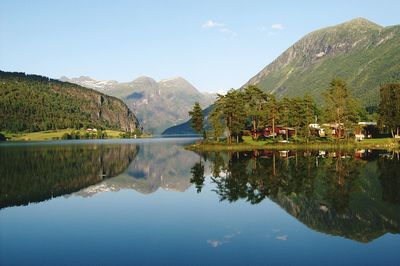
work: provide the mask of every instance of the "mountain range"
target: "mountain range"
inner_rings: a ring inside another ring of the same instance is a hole
[[[306,35],[290,47],[242,86],[243,89],[249,85],[255,85],[267,92],[272,93],[278,97],[290,97],[303,96],[307,94],[311,95],[320,106],[322,102],[322,93],[328,88],[330,81],[334,78],[340,78],[346,81],[353,96],[365,107],[378,105],[379,99],[379,88],[382,84],[400,81],[400,25],[384,27],[363,18],[357,18],[341,24],[317,30]],[[164,134],[190,134],[195,133],[190,127],[190,121],[165,129]],[[203,113],[208,115],[210,107]]]
[[[192,108],[197,100],[203,108],[208,106],[213,103],[216,95],[212,94],[199,92],[195,87],[182,77],[164,79],[158,82],[149,77],[143,76],[136,79],[130,82],[122,83],[115,81],[100,81],[84,76],[77,78],[68,78],[64,76],[60,80],[69,82],[100,91],[100,92],[117,97],[124,101],[131,110],[135,113],[139,120],[145,131],[149,131],[156,134],[160,133],[165,129],[172,125],[176,125],[185,121],[189,118],[188,113]]]
[[[364,106],[375,105],[379,102],[379,88],[381,84],[400,81],[400,25],[383,27],[363,18],[357,18],[335,26],[325,28],[309,33],[294,44],[242,86],[255,85],[264,90],[273,93],[278,96],[302,96],[307,93],[314,97],[318,102],[321,98],[321,92],[329,86],[329,82],[336,77],[344,79],[348,84],[351,92]]]

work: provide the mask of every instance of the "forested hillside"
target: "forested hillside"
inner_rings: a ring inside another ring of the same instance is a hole
[[[35,75],[26,75],[25,73],[9,72],[0,71],[0,131],[19,132],[23,131],[29,132],[69,128],[78,128],[93,127],[101,129],[116,129],[126,131],[134,131],[138,126],[138,122],[135,116],[122,101],[114,97],[111,97],[99,92],[66,82],[50,79],[46,77]]]

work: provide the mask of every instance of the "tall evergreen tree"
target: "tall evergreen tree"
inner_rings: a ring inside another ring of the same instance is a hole
[[[203,165],[200,159],[200,162],[196,163],[192,167],[191,169],[192,177],[190,180],[191,183],[194,183],[197,190],[197,193],[200,193],[204,184],[205,179],[204,172],[204,163]]]
[[[230,145],[233,136],[237,140],[235,141],[239,142],[240,134],[244,127],[245,117],[246,119],[243,93],[237,90],[232,89],[225,95],[219,95],[215,103],[215,107],[211,115],[212,116],[220,118],[223,122],[227,135],[227,141]],[[214,122],[218,122],[217,118]]]
[[[271,124],[272,126],[272,130],[274,134],[273,133],[273,138],[275,138],[275,127],[277,120],[279,116],[279,105],[274,95],[270,94],[268,96],[268,100],[266,106],[266,115],[263,117],[267,120],[263,123],[265,123],[265,125]]]
[[[319,111],[313,99],[310,95],[307,94],[303,97],[301,107],[302,121],[301,123],[302,127],[300,128],[300,132],[303,137],[305,137],[306,141],[308,141],[311,135],[309,125],[314,122],[316,117],[319,115]]]
[[[288,127],[291,126],[292,109],[291,107],[292,103],[290,98],[286,97],[285,96],[279,104],[281,122],[286,128],[286,138],[287,140],[289,136],[288,131]]]
[[[358,105],[352,97],[348,91],[348,88],[346,82],[340,79],[333,79],[330,84],[330,86],[324,95],[325,101],[325,113],[327,121],[332,121],[338,124],[339,129],[344,129],[345,130],[353,123],[357,121],[358,117]],[[338,130],[338,137],[341,137],[341,130]]]
[[[391,132],[392,136],[394,137],[396,131],[396,135],[400,135],[400,84],[398,83],[396,84],[389,84],[385,85],[380,88],[380,92],[381,100],[379,106],[380,119],[380,123],[387,127]]]
[[[251,123],[252,130],[255,131],[259,128],[262,120],[262,118],[265,114],[267,101],[268,101],[268,95],[257,87],[253,85],[249,85],[251,86],[246,87],[244,91],[244,101],[245,106],[246,116],[250,119]]]
[[[222,124],[222,114],[220,110],[218,108],[220,107],[216,104],[214,104],[214,108],[212,112],[210,113],[209,117],[209,121],[212,128],[211,134],[218,142],[219,140],[219,138],[223,135],[225,127],[224,128],[224,124]]]
[[[192,111],[189,111],[189,115],[191,116],[191,125],[194,130],[198,133],[201,134],[203,131],[203,117],[202,110],[200,106],[199,102],[195,102],[194,106]]]

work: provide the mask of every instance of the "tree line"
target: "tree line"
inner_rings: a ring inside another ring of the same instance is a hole
[[[286,128],[290,128],[294,130],[293,140],[307,142],[315,138],[308,126],[313,123],[333,123],[342,127],[338,132],[338,138],[344,137],[351,133],[356,122],[374,119],[373,115],[369,115],[353,97],[345,81],[341,79],[333,79],[323,94],[324,102],[318,105],[311,96],[307,95],[301,97],[277,99],[273,94],[262,91],[257,86],[251,85],[242,90],[230,90],[226,95],[218,95],[208,119],[211,129],[207,132],[207,136],[218,141],[221,136],[225,136],[228,143],[233,141],[240,142],[244,132],[249,131],[254,132],[269,126],[275,133],[275,128],[278,124]],[[400,84],[388,84],[380,87],[381,101],[378,109],[379,115],[379,123],[382,131],[391,131],[394,137],[396,131],[399,136],[400,120]],[[196,132],[205,134],[205,123],[199,103],[195,103],[193,110],[189,112],[192,127]]]

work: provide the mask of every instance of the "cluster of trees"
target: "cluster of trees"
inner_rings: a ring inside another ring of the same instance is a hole
[[[120,133],[120,137],[123,138],[134,138],[142,136],[143,132],[143,127],[140,128],[142,129],[135,129],[135,131],[133,132],[126,132]]]
[[[208,118],[211,128],[207,135],[217,140],[225,134],[228,143],[234,141],[239,142],[244,131],[249,129],[253,132],[271,126],[274,133],[277,124],[287,128],[295,129],[293,139],[307,142],[314,137],[308,125],[316,122],[321,123],[333,123],[340,126],[337,137],[342,138],[342,130],[347,135],[353,130],[356,123],[361,120],[369,120],[366,110],[362,109],[356,100],[352,97],[346,82],[340,79],[333,79],[328,88],[323,94],[325,102],[317,105],[313,98],[307,95],[301,97],[276,99],[274,95],[267,93],[252,85],[242,90],[231,90],[225,95],[219,95]],[[388,130],[397,130],[398,136],[400,128],[400,84],[390,84],[381,87],[381,104],[379,108],[381,120]],[[204,132],[204,122],[200,105],[196,103],[192,111],[190,112],[192,127],[199,133]]]
[[[104,139],[108,138],[107,134],[105,131],[99,130],[96,132],[86,132],[83,134],[78,130],[76,131],[72,131],[69,133],[64,133],[61,139],[65,140],[69,140],[88,139]]]

